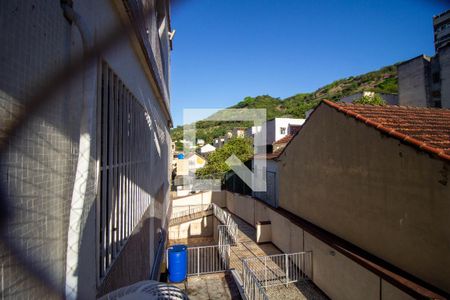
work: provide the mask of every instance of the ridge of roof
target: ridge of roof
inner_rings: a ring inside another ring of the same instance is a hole
[[[322,100],[322,102],[331,107],[336,109],[336,110],[354,118],[370,126],[375,128],[380,131],[409,144],[418,148],[426,152],[436,155],[441,158],[447,161],[450,161],[450,154],[447,154],[445,150],[431,146],[424,141],[419,140],[411,136],[398,131],[394,128],[388,127],[377,121],[363,115],[359,113],[353,111],[348,107],[369,107],[369,105],[352,104],[346,103],[347,104],[337,103],[327,100]],[[387,105],[387,107],[394,107],[397,109],[403,109],[413,111],[436,111],[441,110],[439,111],[449,112],[450,117],[450,109],[421,108],[405,106]]]

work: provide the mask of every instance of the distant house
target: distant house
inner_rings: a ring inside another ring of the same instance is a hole
[[[288,130],[288,134],[279,140],[274,142],[272,145],[272,151],[267,153],[264,155],[256,155],[252,160],[252,167],[253,171],[259,172],[263,174],[266,178],[267,187],[267,191],[263,192],[252,192],[253,197],[257,198],[264,201],[268,204],[274,207],[278,207],[278,189],[279,191],[278,159],[281,154],[283,150],[300,130],[303,125],[289,125]],[[266,159],[266,167],[261,170],[255,170],[254,159]]]
[[[279,180],[279,207],[284,210],[307,221],[317,228],[322,229],[390,264],[411,278],[415,278],[446,293],[450,293],[450,236],[449,231],[450,209],[450,109],[415,108],[409,107],[357,105],[322,101],[299,132],[277,158],[277,172]],[[335,270],[346,272],[336,259],[329,257],[325,266],[316,265],[317,272]],[[370,278],[361,278],[369,287]]]
[[[375,96],[375,94],[380,96],[387,104],[392,105],[398,105],[399,101],[398,94],[386,93],[377,93],[370,91],[365,91],[357,93],[341,98],[339,102],[350,103],[351,103],[362,98],[363,97],[368,97],[370,98]]]
[[[188,161],[189,171],[191,173],[195,173],[196,170],[205,166],[206,162],[207,162],[205,158],[200,155],[196,153],[192,153],[185,159]]]
[[[215,151],[216,150],[216,146],[215,148],[214,146],[210,144],[208,144],[204,145],[204,146],[200,148],[200,153],[203,154],[209,154]]]
[[[245,137],[245,130],[247,129],[243,128],[234,128],[232,131],[232,137],[238,138],[242,138]]]
[[[221,148],[224,145],[225,141],[225,137],[223,136],[219,136],[221,137],[214,138],[213,142],[213,146],[217,149],[217,148]]]
[[[305,121],[305,119],[289,118],[276,118],[266,122],[266,144],[270,145],[279,140],[283,138],[290,133],[288,130],[290,125],[302,125]],[[253,131],[257,134],[261,132],[260,127],[255,127]]]
[[[200,155],[196,153],[192,153],[186,157],[182,159],[178,159],[176,168],[177,166],[176,176],[186,176],[194,174],[196,170],[205,166],[206,162],[207,162],[205,158]]]

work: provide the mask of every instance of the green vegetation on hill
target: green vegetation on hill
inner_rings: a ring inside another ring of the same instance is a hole
[[[264,95],[253,97],[246,97],[238,103],[230,108],[263,108],[267,109],[267,118],[268,120],[278,117],[285,117],[304,118],[307,111],[317,106],[321,100],[326,99],[333,101],[337,101],[342,98],[363,91],[373,91],[377,93],[398,93],[398,86],[397,69],[396,65],[391,65],[376,71],[357,76],[353,76],[335,81],[311,93],[300,93],[284,99],[275,98],[268,95]],[[196,124],[197,130],[196,137],[203,139],[208,143],[212,143],[214,137],[223,136],[227,131],[237,127],[247,127],[251,126],[250,122],[237,122],[201,121]],[[183,129],[181,125],[171,130],[171,137],[175,141],[183,139]]]

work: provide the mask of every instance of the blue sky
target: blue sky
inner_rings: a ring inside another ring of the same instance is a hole
[[[172,26],[176,31],[171,61],[171,108],[175,126],[182,124],[182,109],[187,108],[219,108],[231,106],[246,97],[265,94],[283,98],[302,92],[310,92],[337,79],[368,72],[424,53],[430,55],[434,54],[432,16],[450,8],[449,2],[442,0],[245,0],[177,0],[172,7]]]

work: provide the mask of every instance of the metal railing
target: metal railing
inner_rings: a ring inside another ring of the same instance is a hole
[[[218,240],[219,238],[218,244],[221,245],[228,245],[235,246],[237,243],[238,228],[236,224],[231,224],[233,225],[218,225]]]
[[[242,281],[243,279],[243,287],[245,295],[248,300],[267,300],[269,299],[264,288],[260,283],[256,276],[249,267],[246,261],[244,259],[243,263],[242,276],[243,276]]]
[[[172,214],[171,219],[175,219],[196,214],[200,212],[211,210],[210,204],[205,204],[201,205],[194,205],[178,206],[174,206],[172,209]]]
[[[268,256],[244,259],[243,264],[243,269],[247,268],[254,274],[257,281],[263,288],[280,285],[286,285],[297,282],[309,280],[312,276],[312,252],[303,252],[288,254],[280,254]]]
[[[238,225],[233,219],[230,213],[227,212],[217,205],[215,204],[211,204],[213,211],[214,216],[223,224],[218,226],[219,234],[219,244],[221,244],[220,241],[232,245],[236,245],[238,238]]]
[[[196,275],[198,276],[204,274],[212,273],[223,272],[229,269],[230,261],[230,245],[215,245],[211,246],[189,247],[188,250],[188,276]]]

